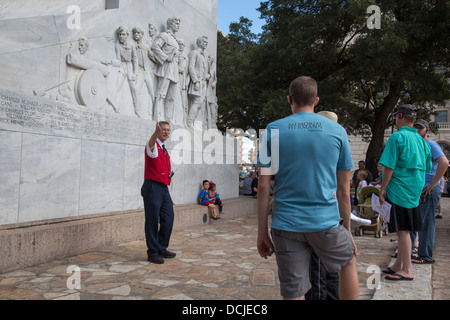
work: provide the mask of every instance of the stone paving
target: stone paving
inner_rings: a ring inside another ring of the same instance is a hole
[[[177,257],[166,261],[163,265],[155,265],[146,261],[146,247],[144,241],[129,242],[113,247],[6,273],[0,275],[0,299],[7,300],[191,300],[279,300],[279,280],[274,256],[266,260],[259,257],[256,248],[256,239],[257,221],[256,214],[236,219],[223,219],[174,233],[171,240],[170,250],[177,253]],[[360,300],[381,299],[393,299],[397,300],[414,299],[450,299],[450,278],[448,273],[450,228],[450,198],[443,198],[444,218],[437,221],[436,262],[433,266],[414,266],[415,281],[389,282],[377,273],[392,262],[391,254],[395,251],[396,244],[390,241],[396,236],[392,234],[375,239],[372,232],[367,232],[362,236],[354,237],[358,250],[357,268],[360,282]],[[380,279],[378,291],[374,288]]]

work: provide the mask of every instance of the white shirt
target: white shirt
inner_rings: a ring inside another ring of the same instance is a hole
[[[151,147],[149,146],[149,142],[151,141],[148,141],[146,146],[146,150],[147,154],[150,158],[157,158],[158,156],[158,149],[155,143],[155,146],[153,146],[153,152],[151,151]],[[161,146],[159,147],[163,148],[164,144],[159,138],[156,139],[157,143]]]

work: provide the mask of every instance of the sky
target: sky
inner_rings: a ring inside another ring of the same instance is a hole
[[[260,2],[263,0],[218,0],[218,29],[228,34],[230,22],[239,22],[240,17],[243,16],[253,21],[252,32],[258,34],[262,32],[261,27],[265,24],[265,20],[259,19],[260,13],[256,9],[260,7]],[[242,157],[246,163],[247,161],[249,148],[255,148],[254,143],[248,139],[244,138],[243,153]]]
[[[240,17],[243,16],[253,21],[252,32],[258,34],[262,32],[261,27],[265,24],[265,20],[259,19],[260,13],[256,9],[260,7],[261,0],[218,0],[218,29],[226,33],[230,32],[229,31],[229,27],[230,23],[235,22],[239,22]]]

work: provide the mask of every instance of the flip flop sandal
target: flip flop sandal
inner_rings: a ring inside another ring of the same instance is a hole
[[[434,259],[433,261],[431,261],[425,259],[419,258],[415,258],[411,260],[412,263],[419,264],[433,264],[435,263]]]
[[[413,279],[413,277],[409,278],[396,273],[392,273],[394,274],[389,274],[385,276],[385,279],[388,280],[397,281],[401,281],[405,280],[408,281],[412,281]]]
[[[388,267],[383,270],[382,271],[383,273],[388,274],[393,274],[397,273],[390,268],[390,267]]]

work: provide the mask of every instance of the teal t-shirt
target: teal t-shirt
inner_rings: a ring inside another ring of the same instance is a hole
[[[425,181],[425,172],[431,172],[432,167],[431,158],[431,150],[429,144],[418,134],[416,129],[408,126],[403,126],[400,130],[392,134],[387,143],[380,159],[379,163],[394,170],[393,174],[386,188],[387,198],[393,203],[405,208],[414,208],[418,206],[420,197]]]
[[[261,146],[258,156],[258,166],[271,167],[275,175],[274,198],[275,203],[272,215],[272,228],[294,232],[312,232],[330,229],[338,226],[340,218],[337,200],[334,195],[337,189],[336,170],[351,170],[354,166],[347,134],[342,126],[327,118],[313,113],[301,112],[270,123],[267,127],[262,139]]]

